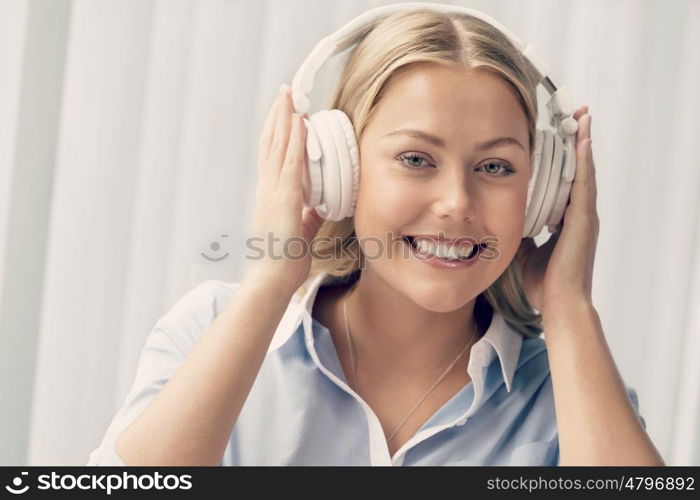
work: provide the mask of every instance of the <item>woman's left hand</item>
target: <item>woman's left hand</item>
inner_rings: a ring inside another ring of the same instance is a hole
[[[581,106],[572,117],[578,121],[579,129],[576,135],[576,167],[574,180],[572,184],[569,203],[566,208],[560,230],[550,236],[546,243],[537,248],[533,238],[524,238],[516,255],[521,267],[523,288],[529,303],[543,315],[546,309],[572,302],[579,302],[591,303],[592,281],[593,268],[599,228],[599,219],[596,207],[596,198],[597,194],[594,168],[590,143],[591,120],[587,106]]]

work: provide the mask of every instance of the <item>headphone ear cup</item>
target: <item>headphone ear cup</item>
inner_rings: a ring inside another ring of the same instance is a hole
[[[333,130],[333,121],[328,119],[329,110],[322,110],[310,116],[309,120],[319,144],[321,153],[319,158],[322,186],[321,203],[315,206],[316,212],[323,218],[329,220],[336,220],[340,207],[341,191],[340,168],[338,164],[338,158],[337,145]]]
[[[322,203],[316,207],[317,213],[325,219],[338,221],[350,216],[354,215],[359,185],[359,152],[353,126],[346,114],[338,109],[322,110],[312,115],[310,119],[321,149],[320,166],[323,187],[322,198]]]
[[[322,152],[319,140],[315,130],[308,118],[304,119],[306,130],[306,168],[302,180],[302,188],[304,196],[304,205],[312,207],[316,207],[322,203],[323,185],[321,160]]]
[[[572,136],[562,137],[556,134],[555,138],[561,150],[561,157],[560,162],[562,171],[560,175],[557,190],[549,217],[546,221],[550,234],[560,230],[560,224],[569,200],[576,164],[575,144]]]
[[[359,186],[360,165],[359,158],[359,149],[356,137],[352,123],[348,116],[343,112],[336,109],[330,110],[329,118],[333,120],[334,124],[341,133],[344,141],[338,148],[338,155],[343,157],[344,161],[340,162],[342,187],[341,191],[342,195],[341,210],[339,215],[340,219],[353,216],[356,205]]]
[[[562,180],[561,178],[563,158],[563,143],[561,138],[556,134],[551,132],[547,132],[550,139],[551,137],[551,154],[549,155],[548,166],[550,172],[544,196],[542,200],[542,206],[538,218],[532,231],[534,235],[539,234],[544,226],[552,217]],[[545,149],[545,155],[549,150]],[[545,142],[547,145],[550,141]]]
[[[531,233],[540,210],[540,203],[543,196],[541,174],[542,156],[546,139],[545,131],[537,129],[531,166],[532,172],[528,185],[528,189],[525,219],[523,233],[523,238],[535,236]]]

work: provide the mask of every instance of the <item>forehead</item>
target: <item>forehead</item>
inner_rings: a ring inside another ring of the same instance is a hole
[[[398,128],[411,126],[432,131],[449,140],[450,136],[463,135],[465,130],[476,136],[490,138],[495,135],[512,135],[527,143],[528,126],[526,116],[513,90],[498,77],[482,69],[462,70],[437,63],[421,62],[402,68],[390,78],[383,89],[372,119],[372,128],[379,133],[388,133]]]

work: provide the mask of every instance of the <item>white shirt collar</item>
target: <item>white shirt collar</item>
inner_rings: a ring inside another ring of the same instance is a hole
[[[502,369],[502,373],[508,393],[512,388],[512,382],[518,363],[522,342],[522,335],[510,328],[501,315],[494,311],[491,323],[486,333],[472,348],[469,364],[470,371],[475,367],[484,367],[489,366],[494,357],[498,355]],[[300,289],[295,293],[278,326],[268,349],[268,353],[273,351],[285,344],[296,330],[303,319],[304,328],[310,328],[313,304],[318,291],[320,287],[332,282],[336,278],[327,272],[323,272],[308,279],[304,284],[306,288],[306,293],[302,295]]]

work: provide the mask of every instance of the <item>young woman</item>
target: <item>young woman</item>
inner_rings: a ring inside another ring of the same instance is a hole
[[[306,131],[302,117],[294,111],[288,87],[281,89],[261,133],[253,233],[268,251],[262,260],[251,262],[241,283],[208,281],[198,286],[161,318],[146,342],[133,388],[98,449],[91,454],[89,464],[176,465],[664,465],[646,432],[633,389],[625,387],[610,353],[590,294],[598,224],[588,108],[577,109],[576,175],[561,230],[538,249],[531,238],[522,238],[537,119],[536,83],[531,67],[501,32],[473,16],[413,9],[377,21],[351,53],[329,108],[345,111],[358,139],[361,174],[355,214],[341,221],[324,220],[302,200]],[[308,246],[321,235],[327,241],[300,255],[285,244],[302,241]]]

